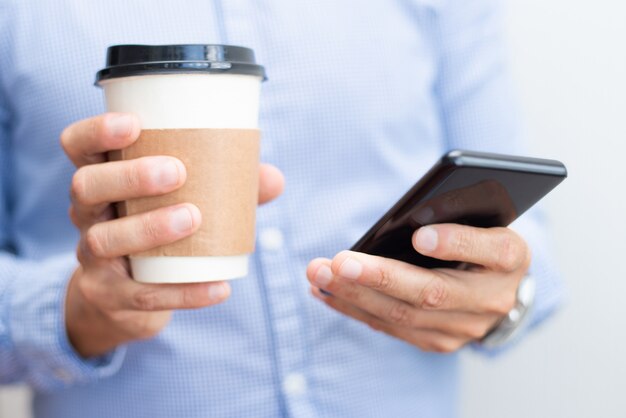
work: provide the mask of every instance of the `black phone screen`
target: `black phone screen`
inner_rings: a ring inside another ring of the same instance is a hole
[[[526,159],[518,157],[455,151],[445,156],[386,214],[353,246],[352,250],[399,260],[427,268],[455,267],[460,263],[440,260],[424,256],[415,251],[411,243],[412,234],[421,226],[439,223],[455,223],[481,227],[507,226],[560,183],[566,176],[565,168],[561,163],[550,160]],[[473,158],[463,159],[457,157],[469,155]]]

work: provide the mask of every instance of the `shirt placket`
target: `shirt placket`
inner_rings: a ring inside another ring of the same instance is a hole
[[[304,313],[298,294],[301,290],[296,282],[290,267],[289,244],[286,205],[279,200],[259,209],[257,213],[257,243],[255,255],[255,261],[269,321],[268,327],[274,351],[276,382],[281,406],[287,416],[296,418],[315,417],[314,410],[310,402],[308,380],[306,370],[306,358]],[[215,0],[218,12],[222,17],[221,42],[254,48],[258,59],[266,55],[262,49],[266,46],[256,42],[259,38],[258,33],[269,20],[268,15],[271,11],[271,3],[248,0]],[[276,144],[273,138],[263,135],[262,144],[262,159],[272,162]]]

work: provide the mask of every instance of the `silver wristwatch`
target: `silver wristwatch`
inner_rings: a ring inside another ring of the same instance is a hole
[[[515,338],[520,330],[523,329],[530,316],[529,315],[533,305],[535,297],[535,279],[531,276],[526,276],[520,283],[517,291],[516,304],[500,322],[480,340],[480,345],[486,348],[496,348],[505,344]]]

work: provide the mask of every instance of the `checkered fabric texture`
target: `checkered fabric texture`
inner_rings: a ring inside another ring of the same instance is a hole
[[[304,268],[316,256],[330,257],[353,244],[446,150],[456,148],[512,153],[525,153],[502,41],[500,5],[498,0],[267,0],[109,1],[57,0],[0,0],[0,383],[27,382],[35,389],[36,417],[63,418],[258,417],[457,417],[459,365],[457,355],[429,354],[332,311],[310,296]],[[232,281],[233,295],[223,306],[177,313],[165,331],[152,340],[128,344],[101,358],[85,361],[75,354],[65,335],[63,312],[65,288],[76,263],[74,251],[79,236],[67,217],[68,191],[73,169],[59,146],[59,134],[68,123],[104,112],[103,92],[93,86],[95,72],[103,66],[106,46],[127,43],[225,43],[252,47],[270,77],[261,94],[262,159],[281,167],[288,181],[283,197],[259,209],[257,248],[248,278]],[[537,305],[532,323],[537,324],[558,304],[562,286],[549,260],[540,212],[526,214],[516,227],[533,247],[533,273],[538,281]]]

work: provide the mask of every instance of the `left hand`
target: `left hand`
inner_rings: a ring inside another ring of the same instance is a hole
[[[469,342],[481,339],[515,306],[517,288],[529,268],[531,258],[528,246],[520,236],[508,228],[479,228],[454,224],[438,224],[420,228],[413,235],[413,247],[421,254],[439,259],[461,261],[471,265],[466,269],[425,269],[395,260],[349,251],[340,252],[332,260],[321,258],[311,261],[307,269],[307,276],[312,285],[312,294],[334,309],[366,324],[373,328],[405,341],[425,351],[448,353],[456,351]],[[333,295],[325,295],[318,289],[323,289]]]

